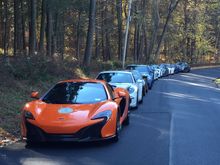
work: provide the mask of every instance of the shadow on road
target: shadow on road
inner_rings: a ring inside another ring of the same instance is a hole
[[[142,108],[131,113],[131,124],[123,128],[120,135],[120,140],[116,143],[109,141],[82,143],[45,143],[29,146],[24,143],[19,143],[12,145],[0,150],[0,159],[1,165],[8,164],[19,164],[23,165],[28,164],[40,165],[49,164],[55,164],[88,165],[92,164],[97,165],[111,165],[144,164],[147,162],[152,165],[160,165],[162,160],[163,165],[168,165],[169,159],[169,140],[170,118],[170,113],[147,113],[147,109]],[[142,114],[138,113],[139,110]]]

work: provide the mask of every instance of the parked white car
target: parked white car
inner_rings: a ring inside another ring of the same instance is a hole
[[[106,71],[99,73],[99,74],[96,79],[101,80],[103,80],[109,83],[111,86],[116,87],[120,87],[128,90],[131,100],[130,107],[135,108],[137,108],[139,102],[142,102],[143,98],[143,87],[142,83],[144,83],[140,80],[138,80],[136,81],[132,72],[128,71]]]
[[[151,65],[150,67],[153,69],[154,73],[154,80],[158,79],[158,78],[162,77],[162,71],[158,65]]]
[[[175,69],[174,65],[168,64],[166,64],[166,66],[168,69],[170,75],[173,74],[174,74],[175,70]]]

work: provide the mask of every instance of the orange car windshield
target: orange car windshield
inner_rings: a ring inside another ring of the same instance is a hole
[[[56,85],[43,97],[42,101],[49,104],[88,104],[100,102],[106,100],[107,100],[107,95],[105,89],[103,85],[99,83],[81,82],[66,82],[64,83],[60,83]]]

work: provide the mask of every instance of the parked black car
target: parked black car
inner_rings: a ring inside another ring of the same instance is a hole
[[[176,65],[179,67],[181,72],[187,73],[191,71],[191,68],[188,63],[184,62],[178,62]]]

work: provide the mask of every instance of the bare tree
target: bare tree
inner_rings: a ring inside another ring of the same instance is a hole
[[[85,66],[89,66],[90,64],[92,54],[93,40],[93,36],[95,29],[95,22],[96,6],[96,0],[90,0],[90,4],[89,19],[89,23],[87,37],[86,47],[84,57],[83,63]]]
[[[122,40],[123,36],[122,23],[123,23],[122,20],[122,0],[116,0],[117,17],[118,27],[118,58],[121,62],[122,58],[122,47],[123,43]]]
[[[52,19],[52,14],[51,1],[47,0],[47,10],[46,8],[47,14],[47,27],[46,32],[47,46],[46,44],[47,51],[47,55],[48,57],[52,57],[52,40],[53,28],[52,21],[53,17]]]
[[[42,0],[42,4],[41,7],[42,5],[41,14],[41,20],[40,35],[39,50],[42,55],[44,52],[44,38],[45,34],[46,22],[46,10],[47,0]]]
[[[178,4],[180,1],[181,0],[170,0],[170,3],[168,9],[168,13],[166,19],[166,21],[164,25],[163,30],[158,42],[157,48],[155,54],[156,58],[158,58],[160,52],[160,48],[163,40],[164,38],[164,36],[166,32],[170,18],[171,18],[172,14],[176,8]]]
[[[3,12],[3,16],[4,14],[3,19],[4,17],[3,22],[3,41],[4,47],[3,45],[4,51],[4,56],[5,58],[8,54],[9,39],[8,32],[9,32],[8,27],[8,2],[9,1],[5,0],[3,2],[3,10],[4,8]]]
[[[23,40],[22,33],[22,26],[21,9],[21,1],[19,0],[14,0],[14,56],[19,55],[17,54],[21,54],[23,48],[22,44],[23,44],[22,38]]]
[[[30,0],[30,11],[29,9],[30,14],[30,18],[29,33],[29,55],[33,55],[35,53],[36,49],[36,0]]]
[[[152,27],[152,34],[151,39],[149,45],[149,47],[147,55],[147,56],[151,57],[150,58],[151,63],[153,61],[153,57],[152,55],[154,48],[157,37],[158,32],[159,28],[160,19],[159,8],[160,0],[154,0],[153,2],[153,6],[152,21],[153,26]],[[147,59],[146,57],[146,62],[148,62]]]

